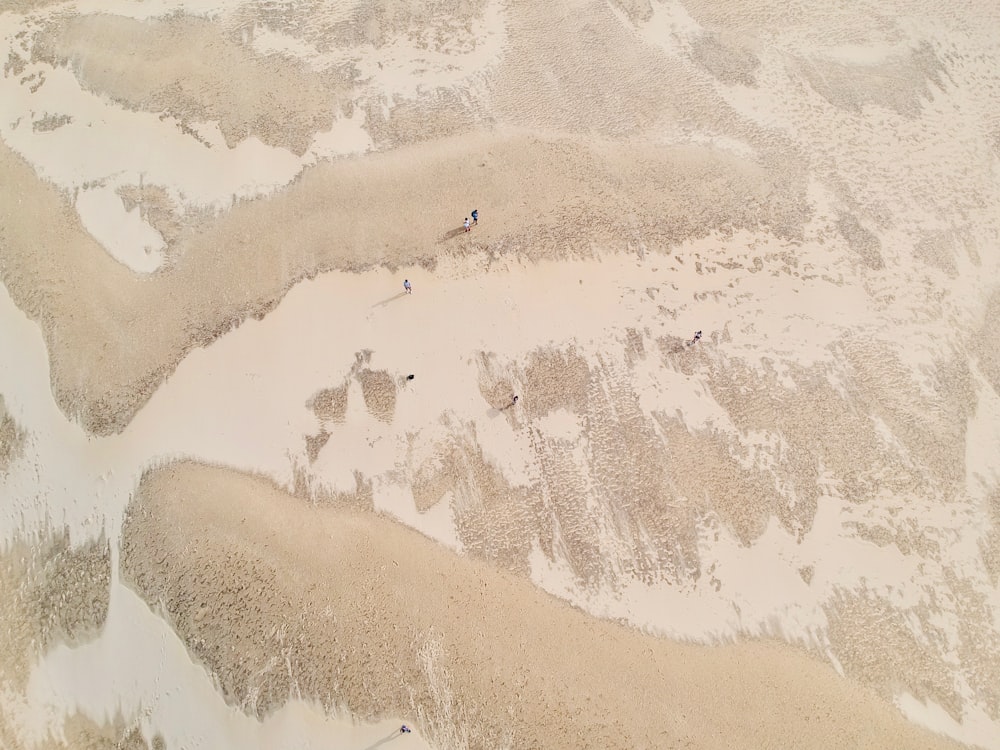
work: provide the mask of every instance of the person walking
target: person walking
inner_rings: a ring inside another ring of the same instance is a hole
[[[467,216],[464,221],[463,228],[464,226],[464,231],[467,232],[471,231],[471,227],[469,218]]]
[[[477,225],[478,223],[478,209],[474,209],[471,213],[472,221],[473,225]]]
[[[688,344],[689,346],[695,344],[701,339],[702,335],[702,331],[698,330],[700,331],[696,331],[692,339]]]
[[[412,288],[411,284],[408,279],[404,279],[404,285],[403,283],[405,293],[408,294],[412,294]]]

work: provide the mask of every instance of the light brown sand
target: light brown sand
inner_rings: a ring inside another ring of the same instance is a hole
[[[266,714],[293,692],[332,704],[343,703],[360,716],[408,715],[442,747],[455,746],[460,732],[471,748],[532,747],[945,747],[951,744],[905,723],[894,709],[866,689],[839,677],[827,666],[788,647],[762,641],[710,648],[674,643],[591,618],[493,567],[451,554],[408,529],[376,515],[310,507],[259,479],[191,464],[177,464],[145,476],[123,534],[123,574],[153,606],[161,606],[189,647],[216,675],[227,698]]]

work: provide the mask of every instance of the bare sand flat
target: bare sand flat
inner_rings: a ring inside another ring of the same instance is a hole
[[[985,1],[824,4],[639,0],[479,0],[267,3],[256,0],[15,0],[0,7],[0,595],[0,744],[13,747],[528,747],[1000,746],[1000,188],[1000,15]],[[461,231],[473,207],[481,221]]]

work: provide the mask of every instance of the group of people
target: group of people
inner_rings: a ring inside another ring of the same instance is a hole
[[[478,224],[478,209],[474,209],[471,213],[471,224],[470,222],[470,218],[466,217],[463,224],[464,229],[465,233],[471,231],[471,227]]]
[[[471,231],[471,226],[478,224],[478,210],[474,209],[471,213],[471,220],[467,217],[464,221],[464,229],[466,232]],[[691,340],[686,342],[687,347],[696,344],[702,337],[702,330],[697,330]],[[405,294],[412,294],[412,284],[408,279],[404,279],[403,285]],[[520,398],[516,395],[512,395],[512,400],[504,409],[515,406]],[[414,380],[414,374],[408,374],[406,380]],[[407,732],[410,730],[404,725],[400,731]]]
[[[702,337],[702,331],[698,330],[694,334],[691,340],[686,343],[687,347],[696,344]],[[514,394],[511,401],[504,409],[510,408],[517,405],[520,396]],[[404,282],[404,289],[407,294],[412,293],[412,286],[407,278]],[[412,731],[407,725],[403,724],[399,730],[400,734],[410,733]],[[472,218],[472,225],[478,222],[478,210],[473,210],[471,214]],[[465,231],[471,231],[470,218],[466,218],[464,224]],[[407,376],[407,380],[413,380],[415,375],[411,374]]]

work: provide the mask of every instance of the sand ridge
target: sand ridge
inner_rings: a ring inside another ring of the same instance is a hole
[[[257,479],[202,466],[178,464],[147,475],[130,511],[123,538],[123,573],[153,606],[160,606],[203,661],[216,673],[228,698],[262,714],[281,704],[289,691],[347,704],[357,715],[416,711],[415,720],[441,746],[488,747],[702,747],[885,744],[908,748],[950,745],[903,723],[892,709],[800,653],[763,643],[707,649],[651,638],[613,624],[592,620],[523,582],[468,559],[460,559],[401,526],[376,515],[311,508]],[[235,659],[217,636],[224,630],[239,652]],[[226,603],[236,596],[244,603],[238,610]],[[286,664],[279,672],[266,665]]]

